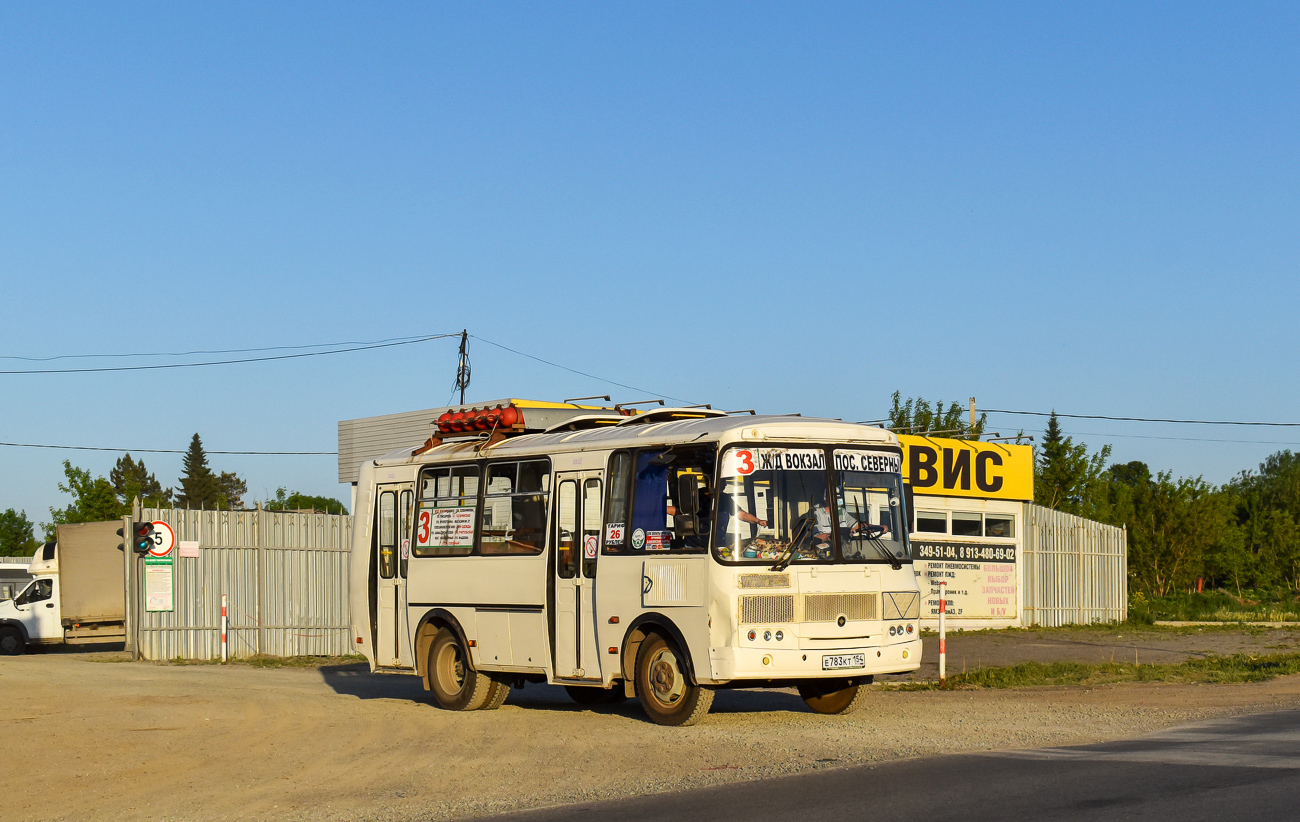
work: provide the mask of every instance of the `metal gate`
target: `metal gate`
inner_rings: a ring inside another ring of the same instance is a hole
[[[142,509],[140,519],[168,522],[180,542],[198,542],[198,557],[176,557],[174,564],[174,611],[146,612],[141,586],[135,586],[131,631],[141,656],[147,659],[212,659],[220,657],[220,614],[222,594],[229,598],[228,652],[233,658],[262,654],[282,656],[309,655],[340,655],[351,653],[348,589],[348,565],[353,519],[346,515],[267,511],[259,509],[243,511],[198,511],[179,509]]]
[[[1124,621],[1127,617],[1127,530],[1031,504],[1026,504],[1022,604],[1022,624],[1026,626],[1054,627],[1071,624]]]

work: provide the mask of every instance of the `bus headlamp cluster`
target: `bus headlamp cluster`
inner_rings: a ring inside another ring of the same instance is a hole
[[[915,629],[912,624],[892,626],[889,627],[889,636],[902,636],[905,634],[909,635],[913,634]]]

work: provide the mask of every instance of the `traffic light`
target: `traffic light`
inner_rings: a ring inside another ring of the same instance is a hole
[[[142,555],[146,555],[155,543],[154,536],[154,527],[153,522],[134,522],[133,539],[133,543],[132,547],[135,553]]]

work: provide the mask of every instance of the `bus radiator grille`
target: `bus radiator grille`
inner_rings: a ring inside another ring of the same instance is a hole
[[[794,596],[788,595],[753,595],[740,597],[740,623],[745,624],[789,623],[794,621]]]
[[[849,593],[845,594],[808,594],[803,597],[803,622],[836,622],[841,615],[850,621],[873,620],[878,619],[878,595],[874,593]]]
[[[744,589],[757,589],[790,588],[790,577],[788,573],[779,574],[740,574],[737,587]]]

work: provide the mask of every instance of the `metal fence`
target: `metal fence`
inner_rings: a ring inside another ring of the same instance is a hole
[[[220,657],[220,614],[222,594],[228,597],[228,654],[236,658],[261,653],[282,656],[307,655],[339,655],[351,652],[348,594],[348,561],[353,523],[352,516],[272,511],[198,511],[179,509],[143,509],[142,519],[167,522],[174,529],[177,541],[198,541],[198,558],[177,557],[174,567],[175,611],[145,612],[142,586],[137,586],[132,632],[140,655],[147,659],[211,659]]]
[[[1054,627],[1063,625],[1124,621],[1127,616],[1127,530],[1028,503],[1025,518],[1022,612],[1024,626]]]

